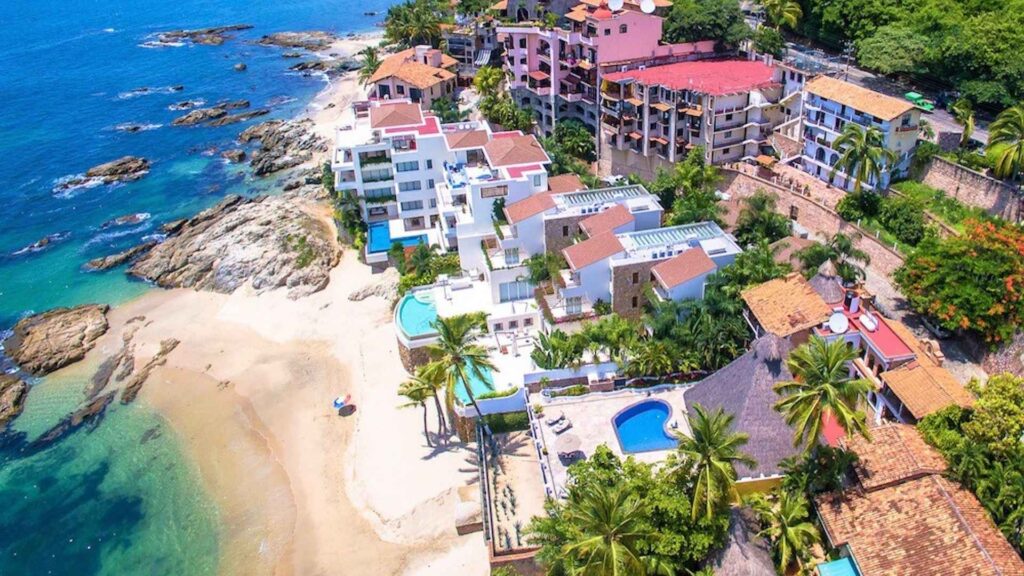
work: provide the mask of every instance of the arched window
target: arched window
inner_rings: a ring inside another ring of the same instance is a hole
[[[627,33],[628,27],[626,24],[621,24],[619,27],[619,34],[623,34]]]
[[[819,147],[816,151],[815,153],[815,157],[816,161],[821,162],[825,162],[825,151],[824,149]]]

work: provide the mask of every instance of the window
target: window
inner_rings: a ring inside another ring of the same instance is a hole
[[[495,187],[483,188],[480,190],[481,198],[487,198],[502,197],[507,196],[508,192],[508,186],[493,186]]]
[[[514,247],[512,248],[508,248],[504,250],[504,256],[506,265],[517,265],[519,262],[519,252],[518,248]]]
[[[499,284],[499,290],[500,302],[506,302],[526,299],[532,296],[532,287],[528,281],[513,281]]]
[[[436,198],[431,198],[429,201],[429,207],[432,208],[436,208],[437,204],[437,202]]]
[[[426,162],[426,168],[428,169],[432,169],[433,167],[433,163],[432,159],[427,159]]]
[[[523,326],[526,327],[531,327],[533,324],[533,319],[531,318],[525,318],[523,322]]]
[[[421,181],[415,180],[417,181],[401,182],[399,184],[399,191],[412,191],[421,190],[422,185]]]
[[[512,321],[509,321],[509,330],[514,330],[518,329],[518,321],[514,320],[510,320]]]
[[[411,201],[401,202],[401,208],[404,212],[404,210],[419,210],[423,208],[423,200],[417,200],[415,201]]]
[[[527,43],[526,38],[520,38],[519,41],[518,46],[519,44],[519,48],[525,48],[527,47],[526,44]]]
[[[725,115],[725,121],[731,121],[733,117],[733,114],[731,113]]]
[[[428,189],[434,189],[435,187],[435,180],[433,179],[428,179]]]
[[[501,323],[496,323],[495,322],[494,327],[495,332],[499,332],[503,330],[503,324]]]
[[[625,24],[623,24],[619,26],[619,34],[623,34],[627,33],[629,27]]]
[[[541,185],[542,181],[542,176],[540,175],[536,175],[534,176],[533,177],[533,186],[538,189]]]
[[[568,237],[569,235],[569,227],[567,226],[563,226],[562,229],[562,236],[564,237]]]
[[[582,296],[574,296],[566,299],[566,314],[580,314],[582,311]]]
[[[364,196],[369,199],[381,198],[391,196],[393,195],[393,189],[390,187],[381,188],[367,189],[364,192]]]
[[[733,133],[733,131],[729,130],[724,133],[724,138],[728,138],[732,137]]]
[[[406,230],[412,230],[422,228],[424,224],[424,221],[422,217],[416,217],[414,218],[405,219],[405,226]]]
[[[603,31],[604,36],[609,36],[611,33],[611,29],[609,28],[604,28]]]
[[[415,171],[419,169],[419,163],[416,161],[410,161],[406,162],[400,162],[395,164],[396,171],[400,172],[404,172]]]
[[[637,272],[633,272],[632,277],[632,284],[635,285],[639,283],[639,273]]]
[[[362,170],[362,177],[364,182],[376,182],[394,179],[390,169],[387,168],[381,169]]]
[[[398,86],[397,84],[396,90],[398,94],[403,95],[405,94],[405,89],[404,85],[399,84]]]
[[[638,297],[634,295],[631,299],[631,307],[633,308],[637,308],[638,304]]]

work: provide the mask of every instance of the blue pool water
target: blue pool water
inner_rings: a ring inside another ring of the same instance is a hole
[[[632,453],[673,449],[678,445],[677,440],[666,431],[666,425],[670,412],[670,408],[666,403],[656,400],[645,400],[626,408],[614,417],[613,422],[623,453]]]
[[[388,222],[378,222],[369,225],[368,229],[369,245],[369,253],[375,253],[386,252],[391,246],[394,241],[398,241],[404,246],[414,246],[421,243],[427,244],[428,239],[426,235],[422,235],[392,239],[390,233]]]
[[[470,388],[477,399],[480,395],[493,391],[493,378],[490,370],[485,368],[481,371],[484,378],[480,379],[474,372],[470,371],[469,378]],[[464,385],[462,383],[455,387],[456,396],[463,405],[469,405],[470,401]]]
[[[397,319],[403,332],[410,338],[436,333],[432,325],[438,316],[434,303],[428,300],[429,296],[422,294],[418,297],[412,293],[407,293],[399,304]]]

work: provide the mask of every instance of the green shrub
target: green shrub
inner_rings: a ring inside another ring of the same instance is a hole
[[[606,303],[603,299],[599,299],[594,302],[593,306],[593,310],[598,316],[602,316],[611,313],[611,306],[607,301]]]
[[[496,414],[492,414],[483,416],[483,420],[490,429],[492,433],[497,434],[518,431],[524,431],[529,429],[529,417],[526,411]]]
[[[873,218],[878,215],[882,198],[876,193],[862,191],[850,193],[840,200],[836,207],[837,213],[845,220],[852,222],[856,222]]]
[[[901,242],[915,247],[923,238],[925,234],[925,218],[922,206],[917,200],[904,197],[892,196],[886,198],[882,204],[878,219],[881,225]]]
[[[519,392],[520,388],[514,387],[509,389],[498,391],[491,391],[481,394],[475,396],[477,400],[491,399],[502,398],[514,395],[515,393]]]
[[[554,397],[572,397],[585,395],[590,392],[588,385],[580,384],[579,385],[575,385],[556,391],[552,391],[551,396]]]

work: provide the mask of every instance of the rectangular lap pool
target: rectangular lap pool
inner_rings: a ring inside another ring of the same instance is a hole
[[[387,252],[394,241],[398,241],[404,246],[414,246],[421,243],[426,244],[429,238],[423,234],[415,236],[405,237],[392,239],[390,232],[389,221],[371,223],[368,228],[368,253],[380,253]]]

